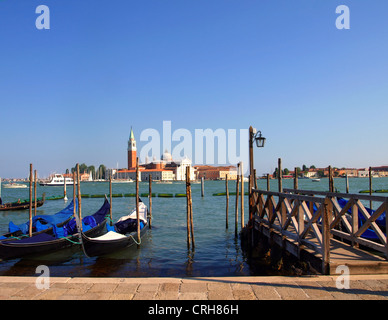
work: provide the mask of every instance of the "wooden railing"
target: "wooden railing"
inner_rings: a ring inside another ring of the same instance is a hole
[[[365,195],[334,193],[304,190],[286,189],[282,192],[276,192],[253,189],[251,205],[252,217],[259,229],[270,236],[281,245],[288,245],[287,250],[298,257],[302,249],[307,248],[313,250],[322,260],[322,268],[324,273],[328,272],[330,260],[330,239],[334,237],[347,241],[354,246],[361,245],[379,251],[388,257],[387,233],[387,223],[385,218],[385,226],[376,223],[377,219],[387,212],[388,204],[388,197],[380,197]],[[370,214],[361,201],[372,201],[379,206]],[[365,238],[365,231],[375,234],[375,239]],[[338,197],[345,199],[346,203],[340,205]]]

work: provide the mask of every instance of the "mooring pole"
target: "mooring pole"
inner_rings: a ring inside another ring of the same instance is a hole
[[[228,219],[229,203],[229,198],[228,181],[228,174],[226,174],[225,184],[226,192],[226,229],[228,229]]]
[[[149,228],[152,229],[152,174],[149,174]]]
[[[34,170],[34,216],[36,216],[37,208],[37,172],[38,171]]]
[[[140,226],[139,207],[139,161],[137,156],[136,161],[136,208],[137,226],[137,236],[138,246],[137,246],[139,249],[140,239]]]
[[[30,171],[29,188],[29,235],[31,238],[32,234],[32,187],[33,175],[33,171],[32,164],[30,164]]]
[[[235,237],[237,237],[238,233],[238,213],[239,193],[239,180],[240,176],[239,172],[240,164],[239,162],[237,165],[237,169],[236,186],[236,192],[235,209]]]
[[[201,180],[201,197],[204,197],[204,177],[202,177]]]
[[[76,202],[77,204],[76,199],[76,174],[74,170],[73,175],[73,215],[75,218],[76,214]]]
[[[190,249],[191,241],[190,220],[190,216],[191,218],[190,211],[190,183],[189,170],[187,166],[186,168],[186,192],[187,210],[187,248]]]
[[[369,194],[371,197],[372,193],[372,169],[373,168],[369,167]],[[371,199],[370,202],[370,207],[371,211],[373,209],[372,206],[373,204]]]
[[[76,166],[77,176],[77,190],[78,196],[78,214],[80,222],[80,230],[82,233],[82,213],[81,198],[80,181],[80,177],[79,164],[78,162]]]
[[[244,182],[243,166],[243,162],[241,160],[240,167],[241,185],[241,228],[244,228],[244,195],[245,197]]]
[[[66,175],[64,178],[64,201],[67,201],[68,200],[67,196],[66,183]]]
[[[110,174],[109,179],[109,185],[110,201],[110,226],[114,225],[113,224],[112,209],[112,174]]]

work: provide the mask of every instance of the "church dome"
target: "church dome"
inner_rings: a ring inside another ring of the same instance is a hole
[[[166,149],[161,158],[161,160],[168,162],[171,162],[172,160],[172,156]]]

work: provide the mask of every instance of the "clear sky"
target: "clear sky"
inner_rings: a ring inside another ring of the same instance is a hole
[[[262,131],[267,140],[265,148],[255,150],[255,166],[259,174],[274,171],[279,157],[288,169],[303,165],[353,167],[388,165],[388,139],[387,130],[388,106],[388,2],[384,0],[149,0],[80,1],[66,0],[0,0],[0,177],[26,177],[31,162],[41,178],[73,167],[77,162],[98,166],[103,163],[108,167],[125,167],[127,142],[132,125],[140,149],[140,133],[147,128],[162,129],[163,120],[171,121],[172,131],[183,127],[194,134],[195,129],[246,129],[251,125]],[[350,30],[337,30],[335,23],[338,16],[335,11],[338,5],[347,5],[350,10]],[[38,30],[34,22],[39,16],[34,9],[42,4],[50,8],[50,30]]]

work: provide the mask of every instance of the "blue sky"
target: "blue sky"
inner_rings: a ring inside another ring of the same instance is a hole
[[[29,163],[33,163],[41,177],[70,168],[76,163],[125,167],[127,140],[132,126],[141,149],[140,134],[146,128],[162,129],[163,120],[171,121],[173,131],[183,127],[194,133],[195,129],[246,129],[251,125],[259,129],[267,139],[266,148],[255,150],[255,166],[259,174],[273,171],[281,157],[284,167],[292,168],[304,165],[350,167],[388,165],[387,131],[388,107],[388,2],[384,0],[296,0],[183,0],[106,1],[1,0],[0,5],[0,132],[1,141],[0,178],[28,176]],[[42,3],[50,8],[50,30],[37,30],[35,8]],[[334,10],[340,5],[348,5],[350,10],[350,30],[338,30],[335,26],[337,15]]]

